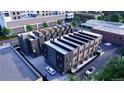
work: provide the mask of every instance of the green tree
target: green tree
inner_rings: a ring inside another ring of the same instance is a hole
[[[42,24],[43,28],[47,28],[48,27],[48,23],[45,22]]]
[[[34,28],[30,25],[27,25],[26,28],[27,31],[32,31],[33,29]]]
[[[124,56],[124,47],[122,47],[121,50],[121,56]]]
[[[11,32],[12,31],[8,28],[3,27],[2,31],[3,35],[4,35],[8,37],[10,36]]]
[[[62,21],[61,20],[57,20],[57,24],[60,25],[62,24]]]
[[[105,16],[103,15],[99,16],[98,15],[97,20],[104,20]]]
[[[111,17],[110,21],[117,22],[121,22],[122,20],[121,16],[119,14],[115,13],[111,16]]]
[[[73,74],[69,74],[68,76],[68,80],[71,81],[79,81],[79,77],[77,75]]]
[[[2,27],[0,25],[0,35],[2,35]]]
[[[120,22],[124,23],[124,13],[121,14],[122,21]]]
[[[124,80],[124,57],[120,57],[122,56],[118,57],[115,57],[108,62],[108,64],[106,64],[106,66],[99,72],[97,74],[91,75],[92,79],[91,77],[92,80],[107,81],[122,80]]]
[[[78,16],[76,16],[73,20],[77,22],[78,23],[82,22],[81,21],[80,17]]]
[[[77,23],[74,19],[71,23],[71,24],[73,27],[74,29],[77,25]]]

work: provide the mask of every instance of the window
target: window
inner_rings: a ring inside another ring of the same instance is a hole
[[[14,17],[14,21],[16,18],[17,17]]]
[[[69,58],[66,58],[66,64],[69,60]]]
[[[39,14],[39,11],[36,12]]]
[[[16,13],[19,15],[19,12]]]
[[[51,13],[48,14],[51,15]]]
[[[71,66],[72,65],[71,61],[69,65]]]
[[[62,59],[63,58],[59,57],[60,61],[62,61]]]
[[[44,16],[44,14],[41,15]]]
[[[119,39],[122,39],[122,37],[119,37]]]
[[[58,13],[55,13],[55,15],[58,15]]]
[[[75,52],[75,57],[77,55]]]
[[[7,18],[9,15],[9,13],[4,13],[4,14]]]
[[[57,59],[59,59],[59,56],[57,54]]]
[[[46,52],[46,48],[44,48],[45,53]]]
[[[15,15],[15,12],[13,12],[13,15]]]
[[[48,16],[47,12],[46,15],[47,16]]]
[[[51,14],[54,15],[54,13]]]
[[[59,64],[60,68],[62,67],[61,63],[60,66]]]
[[[82,53],[81,49],[80,52],[81,53]]]
[[[20,16],[18,16],[18,19],[20,19]]]

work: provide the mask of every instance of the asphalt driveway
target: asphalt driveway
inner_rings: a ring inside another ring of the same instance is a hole
[[[97,69],[95,70],[98,71],[104,67],[105,65],[106,63],[107,65],[108,60],[115,56],[116,56],[120,55],[119,48],[120,46],[115,45],[113,44],[110,46],[105,46],[103,42],[100,46],[103,52],[104,52],[103,55],[99,56],[98,58],[94,60],[84,67],[75,73],[80,77],[81,80],[83,77],[83,76],[87,69],[88,69],[92,66],[93,66]]]

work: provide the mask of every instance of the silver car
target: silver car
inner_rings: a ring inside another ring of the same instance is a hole
[[[96,70],[95,67],[91,66],[84,74],[84,77],[85,79],[89,76]]]
[[[45,68],[47,72],[51,75],[55,75],[56,73],[54,69],[52,67],[48,66]]]

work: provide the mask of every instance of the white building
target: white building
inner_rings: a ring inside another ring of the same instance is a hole
[[[5,22],[3,13],[1,11],[0,14],[0,28],[3,28],[5,26]]]
[[[70,13],[66,13],[66,17],[67,19],[71,19],[74,18],[74,13],[72,12],[68,12]]]

